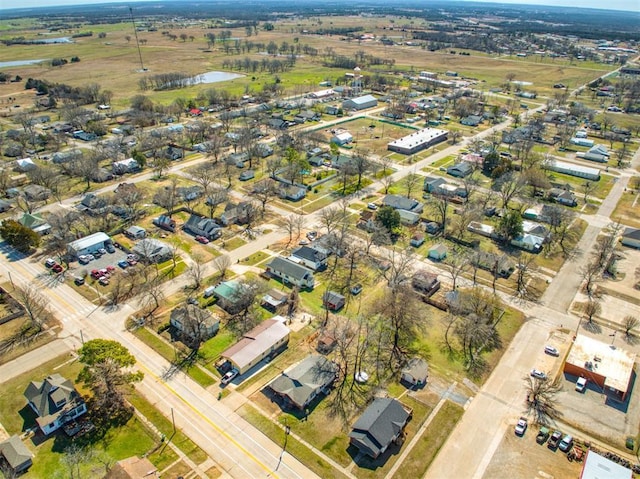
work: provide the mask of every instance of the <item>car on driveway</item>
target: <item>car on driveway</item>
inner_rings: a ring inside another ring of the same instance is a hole
[[[226,385],[232,381],[237,375],[238,377],[239,371],[234,368],[229,371],[225,373],[221,380],[221,385]]]
[[[196,241],[202,244],[208,244],[209,242],[209,241],[206,237],[199,235],[195,237],[195,239]]]
[[[60,273],[63,271],[63,267],[60,265],[56,263],[50,268],[56,273]]]
[[[531,376],[538,379],[545,380],[547,379],[547,374],[542,371],[536,369],[532,369],[530,373]]]
[[[377,210],[378,208],[378,206],[374,203],[368,203],[367,206],[368,209],[371,210]]]
[[[526,418],[522,417],[520,417],[515,427],[515,434],[522,437],[525,433],[528,425],[527,420]]]
[[[552,346],[548,345],[546,345],[544,349],[544,352],[552,356],[559,356],[559,350],[556,348]]]

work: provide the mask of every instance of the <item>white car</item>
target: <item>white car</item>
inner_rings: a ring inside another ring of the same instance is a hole
[[[377,210],[378,208],[378,206],[374,203],[368,203],[367,206],[368,209],[373,210]]]
[[[527,420],[526,418],[522,417],[521,416],[515,427],[515,434],[519,436],[523,436],[524,435],[528,425]]]
[[[544,349],[545,353],[548,354],[552,356],[559,356],[559,352],[558,349],[552,346],[547,345]]]
[[[586,389],[587,383],[587,379],[583,377],[580,377],[576,382],[575,389],[576,391],[581,393],[585,391]]]
[[[221,384],[226,385],[230,382],[237,376],[238,376],[239,372],[237,369],[233,368],[224,375],[221,380]]]
[[[530,373],[531,376],[538,379],[545,380],[547,379],[547,374],[542,371],[536,369],[532,369]]]

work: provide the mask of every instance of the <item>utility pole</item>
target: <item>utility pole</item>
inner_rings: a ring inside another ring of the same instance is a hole
[[[129,7],[132,24],[136,41],[137,49],[139,54],[139,58],[142,72],[146,71],[145,67],[144,67],[138,38],[137,31],[133,15],[133,12],[132,7]]]

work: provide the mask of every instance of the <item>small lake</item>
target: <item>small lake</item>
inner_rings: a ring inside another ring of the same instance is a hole
[[[235,79],[245,77],[241,74],[217,71],[211,71],[197,76],[193,78],[194,83],[204,83],[204,84],[221,82]]]
[[[15,67],[35,64],[47,61],[47,59],[38,59],[36,60],[22,60],[10,61],[0,62],[0,68]]]
[[[30,43],[34,43],[38,44],[43,43],[47,44],[62,43],[73,43],[72,39],[68,37],[60,37],[56,38],[40,38],[30,41]]]

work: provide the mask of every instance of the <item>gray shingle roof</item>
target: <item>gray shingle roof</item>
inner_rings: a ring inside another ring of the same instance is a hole
[[[46,377],[43,381],[32,381],[25,390],[24,395],[30,403],[34,405],[37,410],[39,417],[45,424],[51,422],[58,416],[65,412],[70,406],[79,404],[82,400],[71,381],[66,379],[59,374],[56,373]]]
[[[285,371],[269,385],[272,390],[281,395],[285,396],[295,405],[301,409],[305,407],[316,392],[332,383],[336,376],[338,369],[336,364],[322,356],[314,355],[310,355],[297,364]]]
[[[367,408],[353,426],[350,436],[359,449],[363,449],[375,457],[385,449],[403,428],[410,416],[409,412],[404,408],[400,402],[393,398],[376,398]]]
[[[306,274],[312,273],[311,270],[303,266],[281,257],[275,257],[266,265],[274,270],[293,278],[298,280],[302,280]]]
[[[15,435],[0,443],[0,453],[5,459],[11,468],[15,470],[23,469],[26,463],[31,463],[32,454],[19,437]]]

